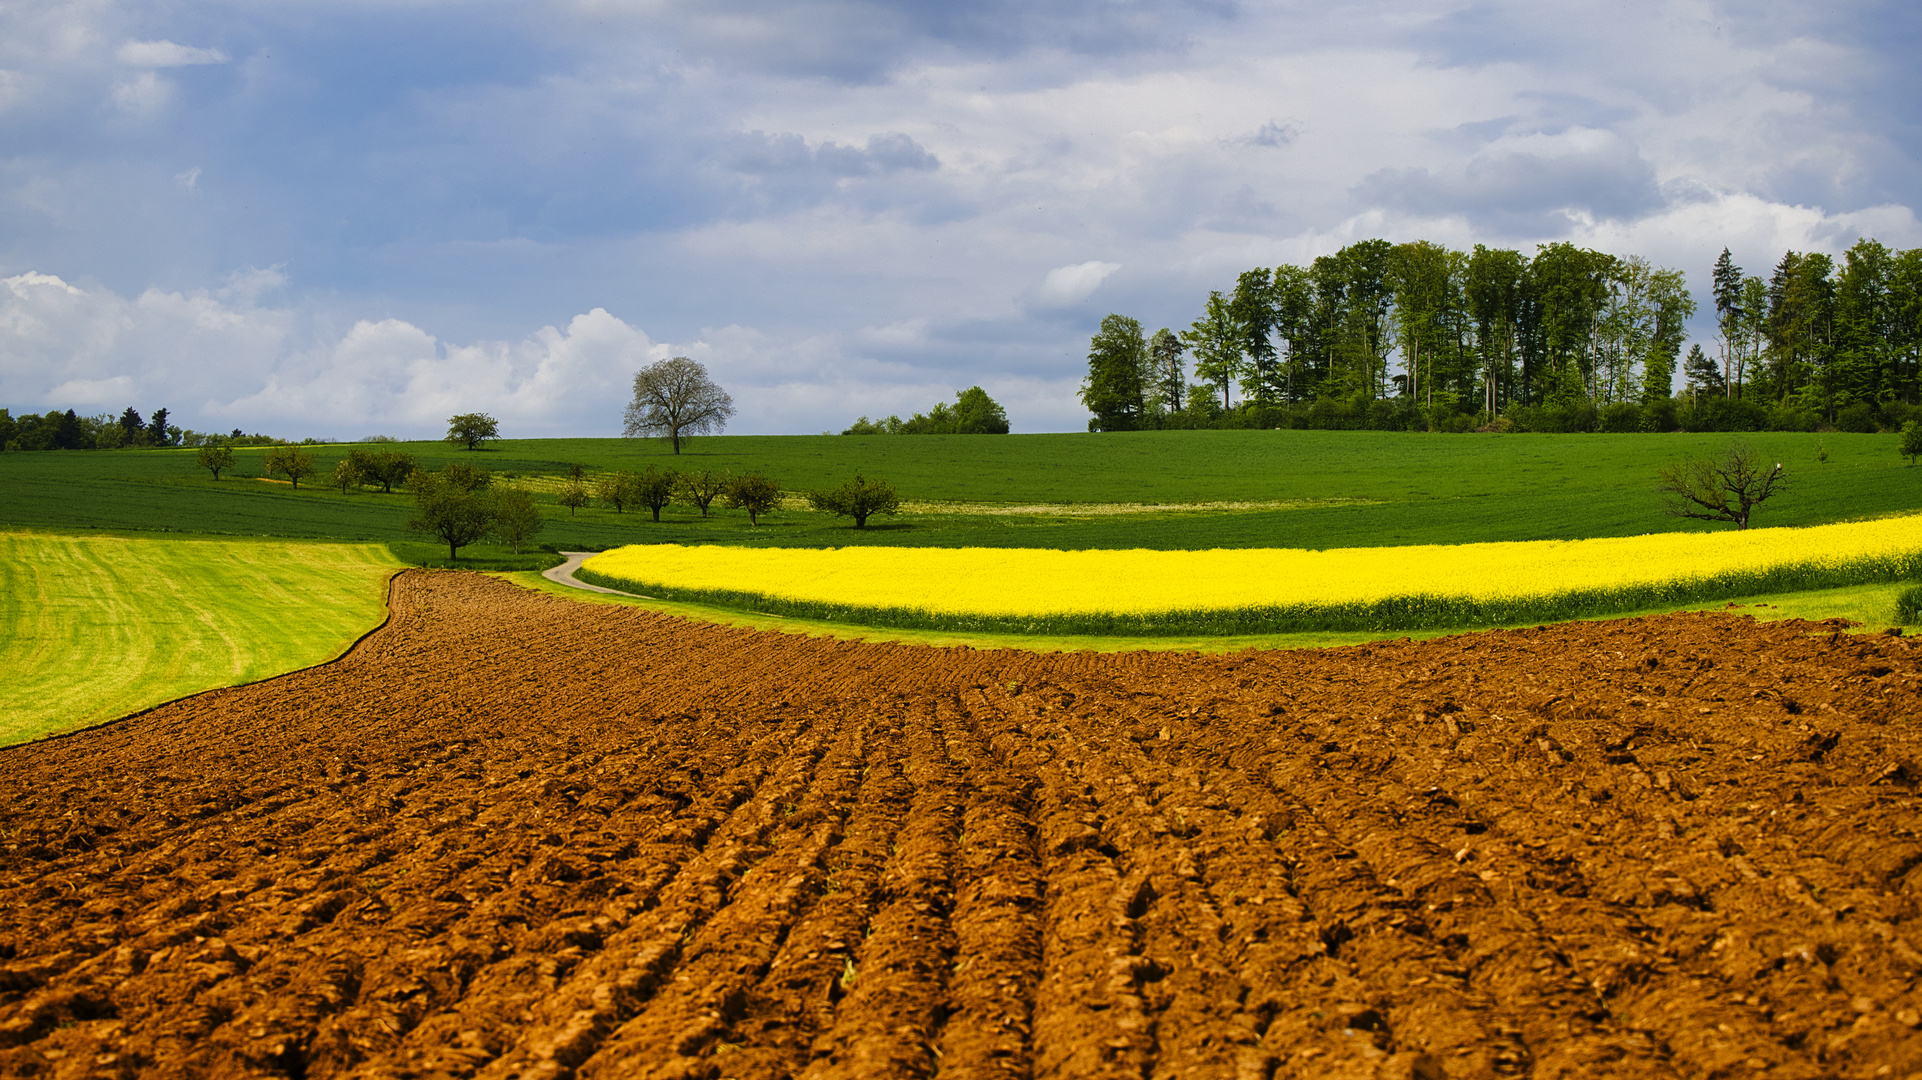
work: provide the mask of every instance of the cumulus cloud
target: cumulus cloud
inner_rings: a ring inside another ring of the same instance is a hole
[[[1106,278],[1121,268],[1122,264],[1095,260],[1054,268],[1045,275],[1037,295],[1044,304],[1059,306],[1074,304],[1089,297]]]
[[[116,50],[116,59],[122,64],[133,67],[162,68],[226,63],[230,58],[219,49],[187,46],[166,40],[149,41],[127,41]]]

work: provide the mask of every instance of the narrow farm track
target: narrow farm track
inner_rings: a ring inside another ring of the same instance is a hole
[[[392,621],[335,664],[175,703],[122,724],[0,753],[0,1076],[410,1077],[1130,1077],[1860,1077],[1922,1075],[1922,654],[1910,640],[1721,615],[1624,620],[1317,651],[1199,655],[982,652],[765,634],[543,596],[474,574],[407,572],[393,582]]]

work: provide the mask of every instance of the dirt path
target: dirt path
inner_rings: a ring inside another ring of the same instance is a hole
[[[594,552],[559,552],[566,558],[563,563],[541,572],[543,577],[558,584],[604,595],[633,596],[645,599],[653,599],[642,595],[602,587],[578,580],[575,575],[587,559],[598,553]]]
[[[0,1075],[483,1077],[1175,1077],[1865,1077],[1922,1072],[1922,929],[1914,897],[1922,876],[1922,660],[1911,641],[1722,615],[1679,615],[1327,650],[1222,655],[983,652],[767,634],[534,594],[480,575],[408,571],[395,580],[391,622],[336,664],[167,706],[119,726],[0,752]]]

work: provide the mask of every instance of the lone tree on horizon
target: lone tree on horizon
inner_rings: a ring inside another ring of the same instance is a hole
[[[480,448],[485,442],[498,439],[498,421],[486,413],[470,413],[451,416],[445,441],[463,445],[466,450],[472,451]]]
[[[736,410],[728,394],[710,379],[704,365],[681,355],[643,367],[634,378],[634,397],[625,412],[624,437],[665,437],[671,442],[675,455],[680,454],[682,441],[693,435],[719,433]]]
[[[1782,490],[1786,480],[1780,462],[1770,463],[1746,444],[1736,443],[1719,459],[1697,459],[1667,466],[1661,470],[1659,488],[1668,499],[1670,515],[1698,520],[1731,522],[1744,531],[1755,507]]]

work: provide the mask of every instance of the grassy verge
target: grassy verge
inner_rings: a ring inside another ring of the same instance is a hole
[[[400,564],[382,544],[309,543],[281,540],[144,538],[0,531],[0,654],[7,677],[0,681],[0,746],[97,723],[197,691],[249,682],[329,660],[382,620],[385,597],[382,583]]]
[[[1032,651],[1166,651],[1229,652],[1250,649],[1325,648],[1367,643],[1393,637],[1425,639],[1478,631],[1456,628],[1417,629],[1391,635],[1372,631],[1310,631],[1236,635],[1139,637],[1127,636],[976,633],[864,626],[830,621],[785,617],[702,604],[597,594],[556,584],[531,571],[496,575],[534,590],[580,602],[634,606],[688,619],[767,631],[872,642],[896,642],[940,647],[1005,648]],[[1620,618],[1691,611],[1744,615],[1767,621],[1794,618],[1816,621],[1839,618],[1859,623],[1862,631],[1876,631],[1889,626],[1919,626],[1897,615],[1897,598],[1911,586],[1895,583],[1747,596],[1719,602],[1684,605],[1658,605],[1595,618]]]

